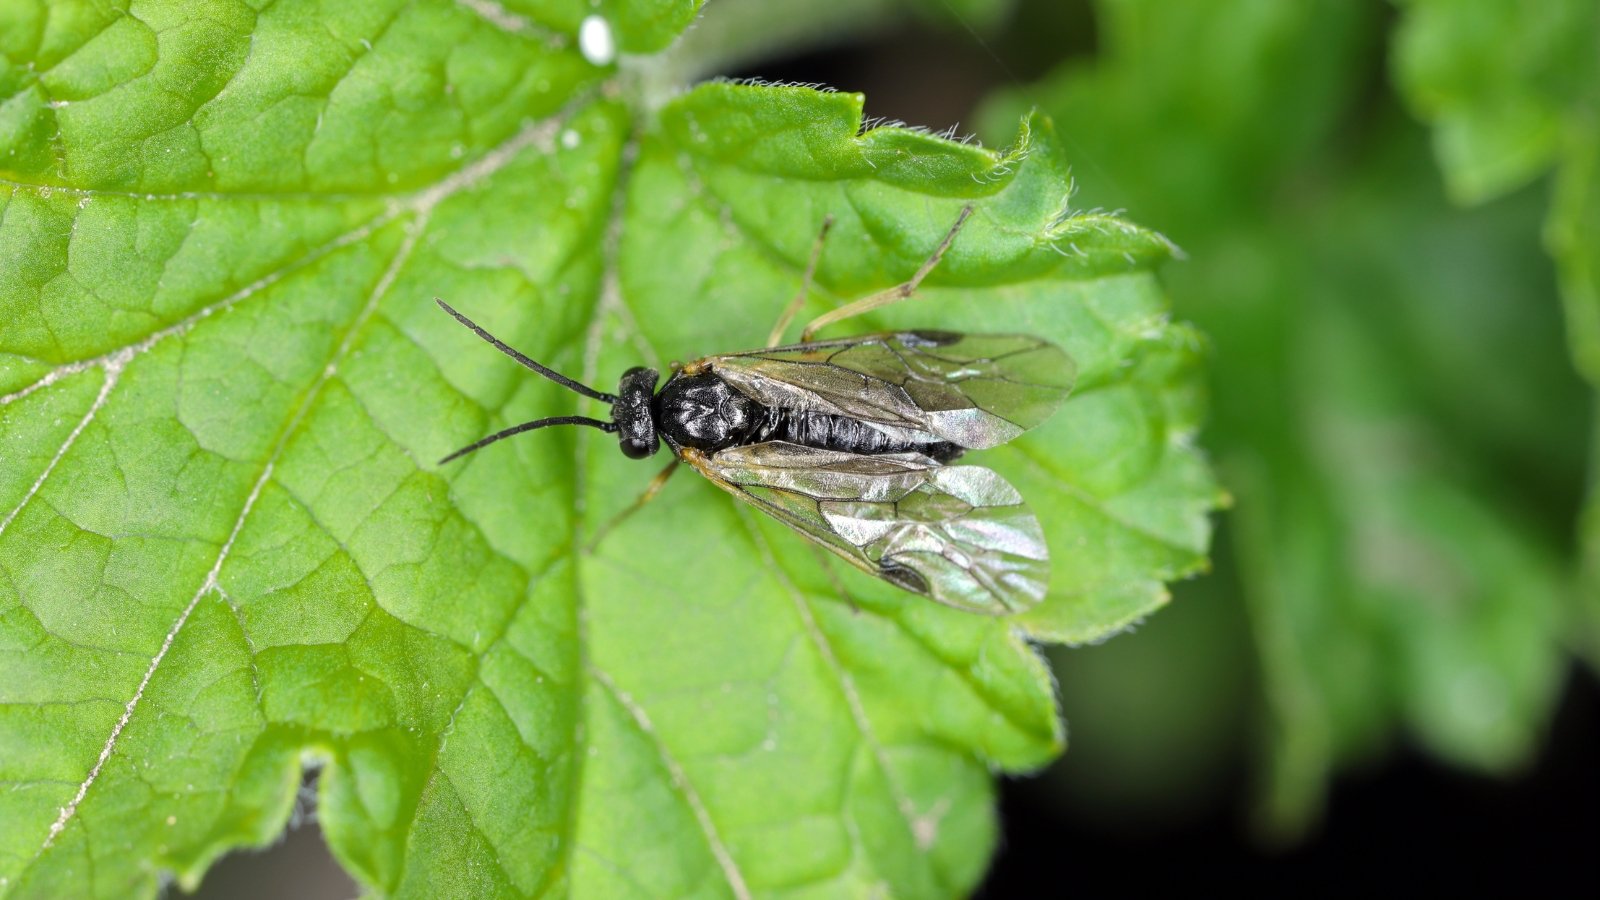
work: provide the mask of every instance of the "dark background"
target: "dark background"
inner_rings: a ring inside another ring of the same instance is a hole
[[[1103,818],[1077,813],[1053,791],[1041,790],[1042,782],[1075,762],[1070,752],[1039,777],[1001,781],[1002,842],[980,898],[1037,897],[1045,884],[1078,896],[1143,895],[1156,891],[1189,892],[1210,886],[1240,894],[1345,895],[1416,887],[1439,893],[1527,895],[1531,892],[1593,897],[1600,888],[1596,854],[1600,833],[1600,685],[1586,673],[1571,679],[1543,754],[1531,772],[1506,781],[1459,775],[1404,750],[1368,771],[1345,775],[1335,784],[1322,828],[1301,845],[1274,849],[1252,839],[1239,803],[1247,794],[1248,774],[1242,766],[1217,783],[1213,801],[1170,821],[1108,826]],[[283,841],[267,851],[226,856],[208,875],[199,896],[240,900],[280,898],[347,900],[360,892],[329,855],[311,816],[291,827]]]
[[[1002,843],[980,898],[1038,897],[1038,886],[1053,884],[1090,896],[1111,892],[1131,896],[1214,887],[1248,895],[1378,895],[1413,887],[1440,894],[1528,896],[1542,893],[1592,897],[1600,893],[1600,780],[1595,763],[1600,757],[1600,687],[1589,673],[1573,672],[1543,752],[1531,771],[1503,780],[1460,774],[1403,748],[1365,770],[1343,775],[1333,783],[1324,821],[1302,844],[1276,848],[1252,836],[1240,803],[1248,796],[1249,774],[1242,765],[1218,781],[1215,801],[1168,821],[1108,828],[1105,819],[1078,814],[1057,796],[1041,795],[1038,779],[1008,779],[1001,784]],[[1052,769],[1070,768],[1074,761],[1070,750]]]

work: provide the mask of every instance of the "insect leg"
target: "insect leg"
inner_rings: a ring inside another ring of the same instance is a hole
[[[833,215],[827,215],[824,220],[813,247],[811,255],[805,270],[800,290],[783,311],[770,332],[765,346],[769,348],[777,346],[780,342],[783,334],[802,306],[810,289],[825,239],[834,222]]]
[[[675,457],[668,465],[655,476],[635,501],[610,519],[596,531],[584,549],[592,553],[606,535],[614,528],[655,498],[675,471],[679,468],[678,461]]]
[[[939,245],[907,282],[860,299],[824,314],[808,323],[801,334],[801,343],[809,342],[817,331],[827,326],[906,299],[912,295],[925,277],[935,268],[974,209],[970,205],[963,207],[954,224]]]

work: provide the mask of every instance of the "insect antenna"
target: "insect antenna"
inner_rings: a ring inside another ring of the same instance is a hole
[[[550,426],[563,425],[583,425],[597,428],[608,433],[615,433],[619,427],[613,422],[607,422],[581,416],[560,416],[535,420],[512,426],[477,441],[450,454],[440,460],[438,465],[443,465],[494,442],[524,432]]]
[[[522,365],[555,382],[582,395],[607,403],[615,403],[618,398],[614,395],[596,390],[550,369],[535,361],[507,345],[439,298],[435,298],[436,303],[446,312],[487,342]]]

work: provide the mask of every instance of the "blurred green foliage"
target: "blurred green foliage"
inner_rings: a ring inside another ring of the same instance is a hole
[[[1435,125],[1435,147],[1448,187],[1462,203],[1481,203],[1503,195],[1554,169],[1553,199],[1545,227],[1545,242],[1557,262],[1567,314],[1568,334],[1579,370],[1593,385],[1600,386],[1600,167],[1600,4],[1592,0],[1554,0],[1533,4],[1502,0],[1469,4],[1419,0],[1405,0],[1406,17],[1395,41],[1396,76],[1412,108]],[[1592,492],[1582,525],[1584,620],[1573,630],[1594,660],[1600,660],[1600,497]]]
[[[1215,734],[1243,709],[1256,709],[1263,768],[1261,823],[1283,838],[1313,822],[1331,774],[1403,738],[1468,769],[1512,771],[1538,749],[1575,634],[1574,537],[1591,400],[1564,353],[1555,279],[1538,239],[1550,188],[1534,178],[1559,159],[1556,213],[1546,233],[1560,263],[1575,347],[1586,361],[1595,314],[1595,3],[1413,3],[1400,13],[1379,2],[1247,0],[1095,2],[1100,47],[1090,61],[1069,60],[1037,84],[1008,91],[987,106],[985,136],[997,137],[1020,110],[1037,104],[1054,116],[1076,168],[1080,205],[1118,208],[1171,237],[1190,257],[1164,270],[1178,312],[1212,336],[1212,421],[1205,438],[1237,500],[1224,530],[1219,573],[1177,599],[1208,608],[1182,636],[1158,618],[1147,653],[1123,644],[1055,654],[1073,734],[1120,762],[1074,797],[1114,796],[1118,808],[1169,804],[1176,756],[1196,780],[1224,765],[1231,747]],[[1390,82],[1439,123],[1434,135],[1442,177],[1423,127],[1402,110]],[[1245,627],[1260,670],[1254,679],[1223,649],[1243,643]],[[1211,716],[1171,716],[1173,708],[1212,710]],[[1150,684],[1164,685],[1174,694],[1148,698]]]

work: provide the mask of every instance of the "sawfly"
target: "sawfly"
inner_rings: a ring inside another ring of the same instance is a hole
[[[952,607],[993,616],[1021,612],[1041,601],[1048,585],[1048,550],[1039,523],[1015,488],[987,467],[951,464],[966,452],[1004,444],[1046,420],[1070,392],[1075,366],[1056,345],[1034,336],[905,330],[829,340],[811,340],[824,325],[909,297],[942,257],[971,211],[968,207],[911,280],[818,317],[803,330],[800,343],[775,347],[806,295],[831,218],[818,236],[801,291],[779,319],[765,349],[707,356],[676,367],[658,391],[658,371],[640,366],[623,372],[615,395],[595,390],[527,358],[439,299],[444,311],[520,364],[582,395],[611,405],[610,421],[567,415],[522,423],[490,435],[443,458],[441,465],[511,435],[554,425],[584,425],[617,435],[624,456],[648,458],[665,442],[675,458],[625,514],[649,501],[682,461],[728,492],[873,576]]]

